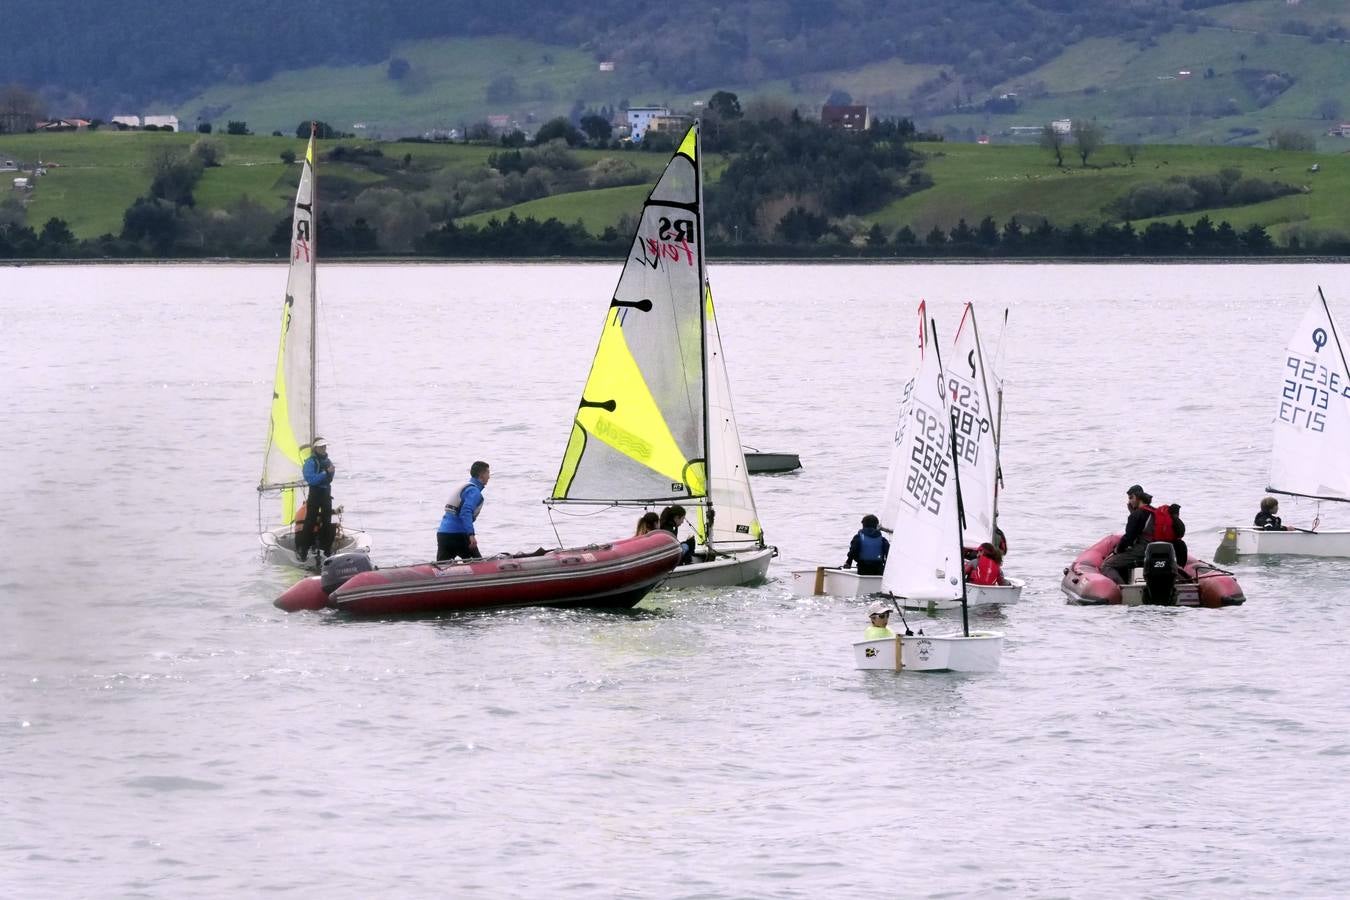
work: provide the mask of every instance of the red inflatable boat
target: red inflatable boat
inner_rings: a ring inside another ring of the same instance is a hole
[[[1081,553],[1065,571],[1061,586],[1073,605],[1134,605],[1147,602],[1144,581],[1138,581],[1122,586],[1101,571],[1102,561],[1114,551],[1121,535],[1108,535]],[[1177,566],[1175,574],[1175,605],[1211,608],[1243,604],[1245,597],[1234,575],[1190,554],[1184,564]]]
[[[672,571],[682,556],[682,547],[671,533],[660,531],[607,544],[463,562],[429,563],[375,570],[359,558],[334,557],[325,563],[324,574],[299,581],[275,601],[276,607],[291,612],[329,607],[355,615],[426,615],[460,611],[531,606],[626,608],[634,605]]]

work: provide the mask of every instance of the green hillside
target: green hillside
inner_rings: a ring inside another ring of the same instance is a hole
[[[1261,224],[1281,243],[1292,234],[1350,234],[1350,156],[1337,153],[1299,153],[1248,147],[1146,145],[1135,150],[1132,164],[1123,145],[1104,145],[1084,167],[1068,152],[1065,167],[1056,167],[1049,151],[1029,146],[920,143],[921,169],[933,184],[863,217],[863,225],[879,224],[888,235],[906,225],[921,236],[935,227],[948,231],[962,219],[972,226],[987,216],[1002,224],[1015,217],[1024,222],[1047,220],[1060,227],[1118,220],[1110,208],[1133,188],[1178,177],[1214,175],[1223,169],[1239,169],[1243,176],[1292,185],[1299,193],[1231,209],[1214,209],[1158,217],[1192,223],[1202,215],[1240,227]],[[48,171],[28,194],[4,191],[10,210],[20,198],[28,204],[22,215],[36,229],[53,216],[66,221],[78,239],[120,233],[125,210],[149,189],[155,157],[167,149],[188,150],[198,134],[94,132],[0,137],[0,157],[46,162]],[[349,142],[320,141],[320,208],[379,217],[382,230],[395,227],[397,218],[420,211],[431,228],[451,195],[503,179],[485,164],[499,148],[450,144]],[[632,167],[633,183],[590,190],[572,190],[525,202],[484,207],[455,220],[464,226],[510,215],[583,223],[592,235],[635,215],[666,159],[666,154],[578,149],[569,154],[574,175],[603,160]],[[193,191],[198,214],[233,210],[245,196],[269,212],[268,228],[287,214],[299,168],[281,161],[281,151],[303,152],[304,141],[262,136],[212,136],[224,150],[220,166],[207,169]],[[379,151],[376,166],[356,160],[329,161],[323,155],[338,145]],[[710,154],[706,177],[714,185],[729,161],[723,154]]]
[[[299,122],[316,118],[361,136],[395,136],[461,128],[495,115],[506,115],[527,129],[568,110],[578,98],[592,105],[617,104],[625,87],[610,73],[600,73],[591,55],[574,49],[506,38],[423,40],[396,45],[393,55],[410,63],[409,72],[397,80],[390,77],[388,63],[342,67],[318,67],[282,72],[266,80],[250,84],[220,84],[178,106],[176,113],[188,128],[201,119],[223,126],[229,119],[246,121],[253,132],[293,134]]]

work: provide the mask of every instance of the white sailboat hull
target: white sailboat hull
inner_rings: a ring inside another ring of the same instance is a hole
[[[1300,555],[1318,557],[1350,557],[1350,530],[1329,530],[1312,533],[1300,531],[1265,530],[1252,527],[1229,527],[1224,530],[1223,539],[1215,558],[1221,558],[1227,552],[1237,556],[1262,555]]]
[[[294,532],[290,526],[285,526],[262,533],[261,538],[264,548],[264,554],[267,561],[296,568],[310,570],[315,568],[318,561],[317,554],[312,551],[306,561],[301,561],[295,549]],[[367,533],[360,531],[343,529],[335,539],[333,549],[333,555],[355,552],[370,553],[371,541]]]
[[[961,634],[897,636],[890,638],[860,641],[853,643],[856,667],[862,670],[986,672],[997,671],[1000,664],[1004,635],[998,632],[976,631],[967,636]]]
[[[882,576],[862,576],[851,570],[826,567],[813,569],[795,570],[791,573],[793,593],[799,596],[817,596],[822,595],[848,597],[868,596],[882,591]],[[967,606],[972,607],[1013,604],[1019,601],[1025,582],[1019,579],[1008,579],[1009,584],[995,586],[967,585]],[[936,611],[961,608],[960,599],[911,597],[901,599],[903,608],[925,611]]]
[[[857,597],[870,595],[881,590],[882,576],[864,576],[851,569],[823,566],[810,569],[794,570],[790,573],[793,594],[799,596],[822,596]]]
[[[657,589],[679,589],[701,587],[733,587],[759,584],[766,579],[770,562],[775,552],[772,547],[728,553],[710,561],[694,563],[679,566],[659,585]]]

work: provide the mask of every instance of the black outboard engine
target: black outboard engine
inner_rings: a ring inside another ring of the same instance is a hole
[[[359,573],[373,570],[374,566],[367,553],[351,552],[330,556],[323,560],[321,575],[321,586],[325,594],[330,594],[344,584],[352,577]]]
[[[1163,541],[1153,541],[1146,546],[1143,564],[1144,582],[1143,603],[1149,605],[1176,606],[1177,561],[1175,548],[1171,542]]]

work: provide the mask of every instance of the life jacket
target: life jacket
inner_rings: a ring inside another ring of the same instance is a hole
[[[991,557],[981,554],[974,565],[970,570],[967,579],[968,583],[978,585],[999,585],[1001,578],[1001,567]]]
[[[859,561],[866,562],[881,562],[884,557],[884,538],[878,529],[863,529],[858,532],[859,544]]]
[[[304,530],[304,524],[307,517],[307,504],[303,502],[295,512],[293,523],[293,531],[298,533]]]
[[[445,506],[445,511],[451,513],[458,514],[462,504],[462,497],[465,489],[474,484],[471,480],[460,486],[450,497]],[[473,511],[472,518],[475,522],[482,509],[486,499],[485,496]]]
[[[1164,504],[1160,504],[1152,510],[1153,533],[1152,540],[1157,541],[1166,541],[1170,542],[1176,539],[1175,529],[1169,507]]]

